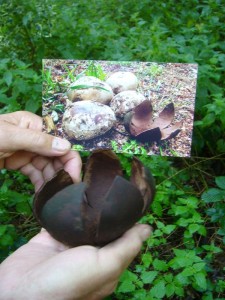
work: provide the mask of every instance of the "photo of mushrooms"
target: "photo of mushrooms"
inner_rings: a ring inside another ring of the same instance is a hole
[[[123,153],[149,155],[176,156],[185,157],[191,155],[192,136],[198,64],[174,63],[108,61],[44,59],[43,64],[43,108],[44,130],[49,133],[68,139],[72,144],[74,149],[80,151],[91,151],[99,149],[111,149],[117,153]]]

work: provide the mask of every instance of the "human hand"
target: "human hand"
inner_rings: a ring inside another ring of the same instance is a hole
[[[90,246],[82,246],[74,248],[69,248],[53,239],[44,229],[26,244],[16,251],[4,261],[0,267],[0,291],[1,299],[8,300],[43,300],[47,299],[62,300],[93,300],[102,299],[112,293],[117,285],[119,276],[128,266],[141,249],[142,242],[147,239],[150,234],[150,227],[146,225],[138,224],[126,232],[122,237],[100,249]]]
[[[80,180],[81,160],[79,154],[74,151],[69,151],[71,146],[69,142],[60,138],[52,136],[42,132],[42,119],[33,113],[22,111],[0,115],[0,138],[1,142],[0,147],[0,169],[4,168],[16,170],[19,170],[30,178],[35,187],[36,192],[44,182],[54,176],[55,172],[62,167],[69,173],[75,183]]]
[[[63,300],[70,299],[84,299],[90,300],[101,299],[113,291],[122,272],[134,258],[140,250],[142,243],[150,233],[149,227],[145,225],[136,225],[117,240],[100,249],[90,246],[82,246],[75,248],[69,248],[55,240],[44,230],[15,252],[4,261],[0,267],[0,294],[4,300],[25,299],[47,299]],[[71,176],[75,182],[80,180],[81,159],[76,151],[69,151],[70,145],[67,141],[42,133],[42,121],[40,117],[28,112],[17,112],[0,116],[0,138],[2,142],[0,146],[0,168],[19,170],[29,176],[37,191],[44,181],[52,177],[59,168],[63,167]]]

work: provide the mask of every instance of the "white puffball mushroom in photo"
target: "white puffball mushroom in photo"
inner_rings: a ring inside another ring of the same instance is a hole
[[[106,81],[106,83],[107,83],[111,86],[114,93],[117,94],[123,91],[132,90],[136,90],[138,86],[138,80],[135,74],[131,72],[125,71],[120,71],[112,74]]]
[[[141,93],[134,91],[124,91],[114,96],[110,103],[110,106],[117,116],[122,117],[128,112],[132,110],[133,108],[142,103],[145,99],[144,95],[141,94]]]
[[[93,76],[83,76],[71,84],[68,90],[67,95],[70,101],[74,102],[78,101],[89,100],[98,102],[104,104],[109,104],[113,96],[113,92],[111,86],[105,82]],[[72,89],[73,86],[79,87],[76,89]]]
[[[116,121],[116,118],[114,113],[110,107],[106,105],[96,102],[88,100],[83,100],[85,101],[80,101],[72,103],[65,111],[63,117],[62,123],[62,127],[65,132],[69,138],[73,138],[79,140],[87,140],[104,134],[112,128]]]

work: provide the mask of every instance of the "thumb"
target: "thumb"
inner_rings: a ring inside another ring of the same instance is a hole
[[[71,148],[71,144],[67,140],[56,137],[50,135],[36,130],[17,127],[14,125],[8,124],[1,127],[0,136],[0,140],[4,142],[0,146],[0,152],[6,153],[10,152],[14,152],[20,150],[24,150],[48,156],[55,156],[64,154],[68,152]]]
[[[121,271],[128,267],[128,266],[138,253],[141,249],[142,244],[150,235],[152,230],[150,226],[143,224],[137,224],[130,229],[122,236],[120,238],[100,249],[100,257],[104,263],[105,268],[109,270],[116,269],[116,268]]]

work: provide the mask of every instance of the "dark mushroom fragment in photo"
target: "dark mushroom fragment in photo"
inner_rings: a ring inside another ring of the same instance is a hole
[[[173,103],[170,103],[160,112],[158,117],[154,121],[152,115],[153,109],[150,100],[146,100],[134,108],[131,112],[127,113],[124,118],[124,124],[126,129],[131,135],[134,138],[138,141],[144,143],[151,143],[155,141],[157,142],[175,137],[181,130],[182,122],[178,122],[171,126],[170,125],[173,120],[175,115],[175,111]]]
[[[137,158],[133,158],[132,164],[131,177],[129,181],[122,177],[123,173],[118,157],[110,150],[100,150],[94,152],[89,158],[85,168],[83,180],[81,183],[73,183],[68,173],[63,170],[59,171],[54,178],[44,184],[44,185],[35,196],[34,203],[34,214],[42,226],[57,240],[69,246],[89,245],[102,246],[116,239],[135,224],[146,212],[153,199],[155,192],[155,185],[154,180],[149,170],[143,166]]]

